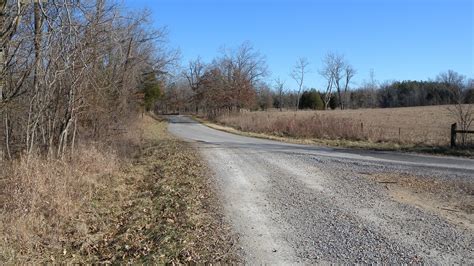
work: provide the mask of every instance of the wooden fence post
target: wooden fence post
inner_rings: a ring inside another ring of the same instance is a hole
[[[456,135],[457,123],[453,123],[451,126],[451,148],[457,147],[456,146]]]

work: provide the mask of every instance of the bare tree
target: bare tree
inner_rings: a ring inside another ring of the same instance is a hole
[[[340,108],[345,110],[346,106],[346,98],[349,87],[350,82],[356,73],[356,71],[345,59],[343,55],[332,52],[328,52],[322,60],[323,68],[320,73],[327,81],[327,86],[325,96],[326,110],[329,99],[332,94],[333,87],[337,93]]]
[[[344,81],[345,79],[344,86],[344,91],[342,99],[343,102],[342,107],[345,108],[347,103],[348,102],[349,102],[348,96],[349,96],[348,92],[349,88],[349,85],[352,79],[357,72],[350,64],[346,64],[344,68]]]
[[[298,88],[297,95],[296,110],[300,109],[299,108],[299,103],[301,95],[301,92],[303,88],[305,76],[308,72],[307,66],[308,68],[309,63],[307,59],[303,57],[300,57],[297,61],[295,66],[290,75],[292,79],[294,79],[297,84]]]
[[[449,106],[448,109],[452,115],[456,120],[461,130],[469,130],[471,126],[474,122],[474,110],[473,105],[469,104],[465,104],[464,83],[466,77],[452,70],[448,70],[448,71],[440,73],[437,77],[437,81],[445,84],[445,85],[449,90],[453,98],[454,104],[453,106]],[[466,134],[461,134],[461,143],[464,145],[466,141]]]
[[[326,86],[323,97],[323,101],[325,106],[325,110],[327,110],[329,105],[330,100],[332,96],[332,92],[334,87],[335,82],[333,72],[332,62],[328,56],[327,56],[322,60],[323,64],[323,68],[319,71],[319,73],[326,81]]]
[[[199,56],[196,60],[192,60],[189,62],[187,71],[184,72],[184,75],[187,80],[189,84],[189,86],[193,91],[197,91],[201,82],[202,75],[204,74],[205,66],[200,57]]]
[[[145,12],[126,17],[120,14],[120,9],[115,2],[102,0],[90,1],[63,0],[43,2],[38,0],[32,1],[33,5],[27,5],[29,1],[20,1],[9,0],[0,2],[0,17],[2,24],[1,46],[4,60],[0,70],[1,82],[0,116],[1,120],[0,142],[2,150],[6,150],[9,158],[21,154],[43,153],[53,157],[62,158],[69,150],[72,154],[78,138],[97,138],[106,137],[116,133],[118,129],[138,113],[138,101],[135,97],[140,87],[144,73],[150,70],[156,73],[164,73],[165,68],[173,58],[156,40],[163,40],[165,34],[160,30],[150,30],[144,26],[147,20]]]
[[[268,68],[265,57],[257,50],[253,46],[250,42],[247,41],[240,45],[231,57],[233,60],[233,64],[236,69],[238,75],[241,75],[246,78],[250,82],[252,86],[254,85],[263,77],[268,74]]]
[[[343,73],[345,66],[344,56],[333,52],[329,52],[326,56],[324,60],[326,65],[329,67],[331,75],[332,75],[333,83],[337,92],[339,101],[339,105],[341,109],[344,109],[344,100],[342,96],[341,83],[342,78],[343,80]]]
[[[183,72],[184,77],[185,77],[188,82],[190,88],[194,93],[193,99],[195,106],[195,111],[198,112],[199,110],[199,105],[202,99],[202,91],[200,91],[200,89],[202,82],[202,78],[204,74],[205,68],[205,64],[202,62],[200,57],[199,57],[195,60],[193,60],[189,62],[187,70]]]
[[[11,74],[15,65],[19,65],[24,66],[25,62],[19,62],[15,60],[15,55],[27,51],[28,55],[31,55],[31,50],[20,50],[21,44],[14,40],[15,36],[17,33],[22,15],[25,13],[26,7],[21,0],[14,0],[10,1],[6,0],[0,0],[0,29],[1,33],[0,40],[0,112],[8,102],[25,92],[24,88],[22,85],[30,72],[31,67],[23,67],[24,72],[20,74],[19,71],[15,72],[21,76],[21,77],[14,86],[6,86],[7,79]]]
[[[215,93],[218,91],[222,92],[221,102],[222,109],[226,109],[238,111],[242,108],[250,108],[256,104],[256,86],[267,73],[267,66],[265,57],[248,42],[245,42],[235,49],[228,49],[223,51],[223,55],[219,58],[215,59],[211,70],[207,72],[208,76],[208,81],[212,80],[213,86],[210,81],[206,84],[215,87],[211,90]],[[216,75],[211,78],[210,75]]]
[[[436,78],[438,82],[440,82],[452,87],[461,88],[466,77],[452,70],[448,70],[448,71],[438,74],[437,78]]]
[[[359,88],[358,92],[359,92],[361,96],[359,102],[357,103],[352,102],[350,106],[357,107],[362,107],[366,108],[371,107],[375,107],[377,104],[377,93],[376,91],[378,87],[378,82],[375,78],[375,73],[373,69],[370,69],[369,74],[369,80],[364,80],[361,88]]]
[[[260,82],[257,88],[258,101],[258,105],[261,110],[266,110],[273,107],[273,95],[271,90],[267,84],[263,82]]]
[[[285,82],[283,81],[279,78],[278,77],[275,81],[275,88],[278,98],[278,107],[281,113],[282,110],[283,104],[283,96],[285,92]]]

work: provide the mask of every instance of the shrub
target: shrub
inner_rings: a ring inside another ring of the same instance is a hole
[[[337,106],[339,106],[339,101],[336,95],[334,94],[333,94],[330,99],[329,103],[329,107],[334,110],[335,108],[336,110]]]
[[[300,99],[300,103],[299,108],[302,109],[324,110],[324,104],[320,95],[316,90],[312,89],[313,90],[303,92],[303,93]]]

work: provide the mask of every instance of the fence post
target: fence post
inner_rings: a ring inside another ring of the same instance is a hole
[[[454,148],[456,145],[456,135],[457,123],[453,123],[451,126],[451,148]]]

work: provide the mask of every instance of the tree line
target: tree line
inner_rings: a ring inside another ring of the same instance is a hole
[[[222,49],[221,54],[217,57],[213,59],[211,63],[205,63],[200,58],[190,61],[187,67],[169,83],[164,92],[164,96],[158,103],[156,107],[161,111],[168,112],[186,111],[203,112],[210,116],[214,116],[222,112],[227,112],[238,111],[242,109],[254,109],[257,104],[257,100],[259,92],[267,91],[266,85],[262,80],[268,74],[268,70],[265,57],[248,42],[246,42],[235,48],[228,48]]]
[[[12,0],[0,0],[0,23],[2,32],[0,46],[0,154],[0,158],[11,158],[24,154],[41,153],[53,158],[61,158],[73,151],[79,140],[90,141],[105,139],[122,131],[130,120],[134,118],[145,105],[150,109],[153,104],[150,99],[157,98],[162,89],[157,89],[157,86],[165,87],[163,82],[167,67],[177,58],[177,54],[165,46],[166,35],[164,30],[151,28],[147,21],[149,16],[146,12],[126,13],[115,1],[37,0],[28,1]]]
[[[288,76],[298,85],[292,90],[281,77],[269,82],[269,72],[265,56],[247,41],[236,47],[223,48],[217,56],[208,63],[199,58],[192,60],[178,71],[173,70],[179,57],[178,51],[166,47],[166,30],[153,28],[149,23],[149,14],[125,12],[116,1],[96,0],[81,1],[71,0],[0,0],[0,23],[2,34],[0,38],[0,158],[13,158],[23,154],[41,153],[53,158],[60,158],[73,153],[78,142],[106,139],[124,131],[129,122],[143,111],[174,112],[197,112],[213,118],[223,112],[233,112],[242,110],[291,109],[336,109],[378,107],[394,107],[473,102],[473,81],[453,71],[442,72],[434,81],[400,81],[380,84],[373,79],[354,89],[352,79],[358,72],[342,54],[328,52],[321,60],[321,67],[316,74],[327,83],[324,88],[307,89],[305,82],[308,75],[310,63],[306,58],[299,58]]]
[[[439,74],[435,80],[429,81],[413,81],[409,80],[403,81],[386,82],[380,85],[373,83],[369,83],[345,93],[345,100],[347,107],[354,109],[361,108],[383,108],[406,107],[437,105],[460,104],[470,104],[474,103],[474,80],[465,78],[465,77],[451,70]],[[325,105],[322,102],[323,94],[313,88],[304,92],[301,98],[301,109],[325,109]],[[339,105],[340,95],[333,95],[332,100],[328,107],[335,110]],[[447,76],[451,76],[456,77],[456,80],[446,79]]]
[[[289,75],[296,85],[292,90],[283,79],[278,78],[271,82],[268,81],[268,70],[265,57],[248,42],[246,42],[234,49],[225,49],[209,63],[205,63],[199,58],[190,61],[181,73],[174,76],[173,80],[165,88],[164,95],[155,107],[158,111],[167,112],[200,112],[212,117],[224,112],[237,111],[241,109],[256,110],[266,110],[271,108],[296,110],[305,109],[312,109],[323,110],[327,109],[366,108],[381,108],[470,103],[474,102],[474,81],[452,70],[440,73],[434,80],[422,81],[396,81],[380,83],[375,80],[373,70],[370,74],[370,79],[357,87],[351,81],[358,72],[343,55],[332,52],[327,53],[321,60],[321,67],[317,72],[320,78],[326,81],[325,88],[305,88],[305,81],[309,73],[309,61],[305,58],[299,58]]]

